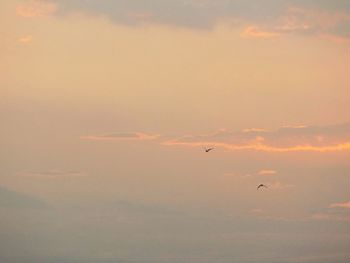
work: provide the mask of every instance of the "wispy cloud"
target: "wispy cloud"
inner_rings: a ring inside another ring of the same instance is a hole
[[[204,147],[209,145],[213,147],[220,148],[230,151],[252,151],[276,153],[301,152],[320,152],[318,153],[344,151],[350,150],[350,124],[342,124],[344,125],[322,126],[300,126],[294,127],[290,126],[286,126],[274,131],[262,131],[256,130],[249,132],[242,131],[238,132],[220,131],[216,133],[207,135],[199,135],[185,136],[177,139],[165,140],[162,144],[166,146]]]
[[[245,128],[247,129],[243,129],[242,132],[248,133],[253,132],[264,132],[267,130],[260,128]]]
[[[251,209],[249,212],[253,214],[260,214],[264,212],[264,210],[260,208],[253,208],[255,209]]]
[[[275,176],[277,175],[277,171],[269,169],[264,169],[256,172],[252,171],[246,172],[247,173],[231,172],[226,172],[222,175],[224,176],[235,177],[246,177],[244,178],[254,177],[258,178],[259,176],[261,179],[261,176]]]
[[[276,175],[277,173],[277,171],[273,170],[261,170],[257,173],[260,175],[268,176],[272,175]]]
[[[208,135],[188,135],[177,138],[166,139],[158,134],[149,134],[141,132],[109,133],[102,134],[81,136],[79,139],[97,141],[155,141],[160,144],[166,146],[201,147],[211,147],[220,148],[229,151],[251,151],[271,153],[306,152],[316,152],[320,153],[344,151],[350,150],[350,123],[341,125],[323,126],[306,126],[302,125],[292,126],[284,126],[276,130],[252,129],[246,130],[246,129],[236,132],[231,132],[226,130],[222,130]],[[260,171],[260,175],[270,175],[277,173],[273,170]]]
[[[350,201],[346,202],[338,203],[334,203],[329,206],[331,208],[346,208],[350,209]]]
[[[38,178],[51,179],[65,178],[78,177],[83,177],[87,176],[87,174],[79,171],[63,171],[53,170],[51,171],[39,172],[25,171],[17,172],[16,175],[26,177]]]
[[[350,220],[350,216],[340,215],[325,213],[315,213],[317,214],[313,214],[311,217],[312,220],[319,220],[334,221],[338,221],[349,222]]]
[[[287,184],[279,181],[276,181],[268,183],[268,187],[275,190],[282,190],[295,187],[295,185],[291,184]]]
[[[30,18],[35,17],[39,17],[48,15],[52,14],[56,12],[58,8],[57,4],[51,2],[39,0],[31,0],[33,1],[28,1],[22,4],[19,4],[16,8],[16,13],[18,16]]]
[[[247,38],[268,38],[288,34],[292,34],[315,35],[322,38],[344,43],[350,40],[349,36],[350,30],[346,32],[347,36],[343,36],[337,31],[337,27],[348,24],[350,21],[350,14],[342,11],[334,11],[332,12],[325,10],[314,9],[298,7],[289,7],[284,14],[281,14],[272,21],[265,22],[261,22],[261,24],[253,26],[249,26],[242,31],[241,36]]]
[[[149,140],[154,140],[160,137],[160,135],[156,134],[149,134],[138,132],[128,132],[124,133],[109,133],[97,135],[94,135],[82,136],[79,138],[86,140],[104,141],[123,140],[136,140],[140,141]]]
[[[340,44],[350,44],[350,37],[340,36],[342,35],[337,35],[329,33],[323,33],[318,36],[322,39],[323,39],[334,42]]]
[[[278,36],[279,34],[279,33],[271,31],[264,30],[257,26],[249,26],[244,29],[245,30],[241,33],[241,37],[245,38],[264,39]]]
[[[30,35],[26,35],[28,36],[23,36],[18,39],[18,43],[19,42],[23,44],[27,44],[33,41],[33,37]]]
[[[287,147],[280,147],[272,146],[264,143],[260,143],[261,139],[257,139],[256,141],[249,144],[239,145],[234,144],[211,141],[195,142],[184,142],[177,140],[173,140],[164,142],[163,145],[170,146],[179,146],[198,147],[202,147],[208,145],[210,145],[214,147],[221,148],[231,151],[247,150],[251,150],[261,152],[281,153],[292,152],[332,152],[339,151],[350,150],[350,142],[348,142],[332,145],[323,146],[303,145],[298,145]]]

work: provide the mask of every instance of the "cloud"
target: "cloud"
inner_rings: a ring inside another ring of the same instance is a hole
[[[252,132],[264,132],[267,130],[260,128],[246,128],[248,129],[244,129],[241,131],[247,133]]]
[[[349,208],[350,210],[350,201],[346,202],[340,203],[334,203],[329,206],[331,208]]]
[[[345,40],[350,40],[350,31],[349,27],[350,19],[350,14],[342,11],[335,11],[329,12],[328,10],[312,9],[297,7],[289,7],[284,13],[277,17],[272,21],[263,22],[258,26],[249,26],[242,32],[241,36],[251,38],[267,38],[285,34],[292,34],[315,35],[322,38],[332,40],[336,42],[348,42]]]
[[[141,141],[148,140],[153,140],[157,139],[160,135],[155,135],[138,132],[128,132],[126,133],[110,133],[98,135],[94,135],[82,136],[81,139],[90,140],[100,141],[121,140],[137,140]]]
[[[277,173],[277,171],[273,170],[261,170],[257,173],[260,175],[270,176],[271,175],[276,175]]]
[[[264,210],[260,208],[253,208],[255,209],[251,209],[249,212],[253,214],[260,214],[264,212]]]
[[[320,38],[323,39],[334,42],[340,44],[349,44],[350,42],[350,37],[344,37],[337,35],[324,33],[319,35]]]
[[[263,39],[268,38],[275,37],[279,35],[279,33],[270,31],[263,30],[257,26],[248,26],[248,27],[244,29],[245,30],[241,33],[241,37],[246,38]]]
[[[77,171],[57,171],[53,170],[55,171],[37,172],[29,172],[23,171],[16,173],[16,175],[26,177],[38,178],[51,179],[64,178],[79,177],[83,177],[87,176],[85,173]]]
[[[42,0],[33,0],[31,1],[27,1],[23,4],[19,4],[16,8],[16,13],[18,16],[30,18],[35,17],[39,17],[53,14],[57,11],[58,7],[55,3]]]
[[[295,187],[295,185],[291,184],[286,184],[279,181],[276,181],[268,183],[268,187],[271,189],[278,190],[282,190]]]
[[[347,142],[339,144],[324,146],[300,145],[291,146],[287,147],[280,147],[272,146],[264,143],[260,143],[261,139],[257,139],[256,141],[249,144],[245,144],[239,145],[234,144],[211,141],[193,142],[184,142],[177,140],[173,140],[164,142],[163,145],[170,146],[179,146],[198,147],[202,147],[207,145],[211,145],[213,147],[222,148],[231,151],[249,150],[261,152],[279,153],[296,152],[330,152],[350,150],[350,142]]]
[[[233,172],[227,172],[223,173],[223,176],[236,177],[242,177],[246,178],[253,177],[257,177],[255,178],[262,176],[273,176],[277,175],[277,171],[273,170],[264,170],[266,169],[255,172],[249,172],[245,173]]]
[[[285,126],[273,131],[258,130],[247,132],[242,131],[238,132],[220,131],[216,133],[207,135],[197,135],[186,136],[176,139],[170,139],[161,143],[166,146],[202,147],[209,146],[224,149],[230,151],[251,151],[275,153],[302,152],[315,152],[322,153],[329,152],[346,151],[350,150],[350,123],[340,125],[320,126]]]
[[[3,208],[25,208],[38,209],[47,208],[48,204],[44,201],[38,198],[24,194],[14,191],[11,190],[4,187],[0,186],[0,207]]]
[[[336,221],[344,222],[349,222],[350,220],[350,216],[338,215],[331,214],[327,213],[316,213],[311,216],[311,219],[315,220]]]
[[[20,37],[18,40],[19,42],[23,44],[27,44],[33,41],[33,37],[31,35],[27,35],[27,36]]]
[[[268,0],[263,1],[249,0],[218,0],[214,1],[208,0],[144,0],[138,1],[120,0],[116,1],[84,0],[62,0],[40,1],[31,1],[25,5],[21,5],[17,12],[23,16],[35,16],[42,13],[55,13],[62,16],[73,13],[83,13],[91,15],[108,17],[113,23],[128,25],[142,25],[146,22],[173,26],[195,28],[212,28],[223,22],[232,21],[236,24],[249,25],[242,32],[242,37],[254,39],[261,39],[274,37],[280,35],[293,33],[302,34],[330,34],[345,37],[344,32],[350,33],[349,27],[344,24],[348,19],[350,12],[350,4],[345,1],[288,0],[284,1]],[[340,26],[340,32],[331,32]]]
[[[134,25],[144,21],[140,16],[135,14],[147,14],[147,19],[151,17],[153,23],[157,23],[183,27],[191,27],[196,28],[211,27],[216,24],[218,20],[226,17],[230,17],[238,15],[242,12],[249,13],[254,10],[254,3],[248,1],[248,3],[242,0],[238,1],[216,0],[218,1],[202,0],[149,0],[133,1],[127,0],[109,1],[91,0],[87,1],[83,0],[51,0],[61,8],[59,14],[63,15],[76,12],[108,17],[111,21],[119,24]]]
[[[126,15],[128,16],[130,20],[136,21],[140,23],[145,22],[151,22],[154,17],[154,15],[150,12],[131,12]]]

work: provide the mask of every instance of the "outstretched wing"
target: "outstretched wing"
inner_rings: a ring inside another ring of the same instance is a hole
[[[261,184],[257,187],[257,191],[260,187],[264,187],[267,188],[267,186],[263,184]]]

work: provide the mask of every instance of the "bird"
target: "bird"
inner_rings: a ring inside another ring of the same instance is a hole
[[[262,187],[269,188],[265,185],[263,184],[259,184],[261,185],[258,185],[257,190]]]
[[[205,152],[208,152],[214,149],[215,148],[205,148],[207,147],[204,148]]]

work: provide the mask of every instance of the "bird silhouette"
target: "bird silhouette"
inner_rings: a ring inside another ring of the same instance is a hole
[[[208,152],[214,149],[215,148],[204,148],[205,152]]]
[[[262,187],[269,188],[265,185],[263,184],[259,184],[261,185],[258,185],[257,190]]]

